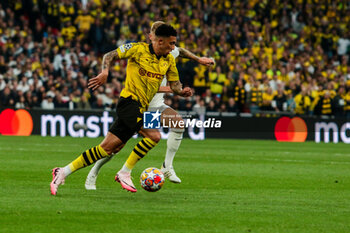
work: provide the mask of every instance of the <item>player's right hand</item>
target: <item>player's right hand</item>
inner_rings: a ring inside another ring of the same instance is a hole
[[[88,81],[88,88],[91,88],[93,90],[97,89],[97,88],[106,83],[108,75],[108,69],[107,71],[103,70],[99,75],[93,78]]]
[[[193,95],[192,89],[188,87],[186,87],[182,89],[181,94],[180,96],[185,97],[189,97]]]
[[[207,66],[211,66],[215,65],[215,60],[212,58],[204,57],[200,57],[198,61],[200,64]]]

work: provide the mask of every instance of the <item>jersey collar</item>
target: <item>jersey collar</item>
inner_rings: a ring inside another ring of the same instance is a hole
[[[159,56],[155,54],[155,51],[154,51],[152,43],[150,43],[149,46],[150,53],[156,55],[156,56],[158,60],[159,59],[162,57],[166,58],[167,56],[168,55],[163,55]]]

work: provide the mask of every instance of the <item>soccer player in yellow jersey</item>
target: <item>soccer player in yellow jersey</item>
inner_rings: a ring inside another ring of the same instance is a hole
[[[117,106],[117,117],[106,136],[100,145],[91,148],[82,153],[78,158],[63,168],[56,168],[52,170],[53,178],[50,186],[52,195],[56,195],[59,185],[63,184],[66,177],[76,171],[93,163],[102,158],[109,156],[120,151],[135,132],[139,132],[142,126],[143,120],[143,113],[148,107],[149,103],[157,92],[164,76],[166,76],[171,88],[172,92],[181,96],[186,97],[193,95],[191,89],[187,87],[182,89],[177,70],[174,57],[169,54],[175,47],[177,32],[172,26],[165,24],[158,27],[155,32],[157,39],[150,44],[142,43],[131,43],[120,46],[119,48],[104,55],[102,63],[102,72],[96,77],[89,80],[88,87],[94,90],[106,82],[110,65],[114,59],[128,59],[125,87],[120,94],[121,97]],[[142,152],[143,156],[158,143],[160,139],[160,134],[158,130],[154,129],[143,139],[136,145]],[[131,180],[130,173],[124,172],[118,172],[115,179],[121,184],[123,188],[133,192],[137,192]],[[128,163],[132,168],[136,163],[142,156],[134,155],[135,156],[129,156]]]
[[[164,176],[174,183],[181,183],[181,179],[177,176],[173,167],[173,161],[176,153],[180,146],[183,136],[184,128],[178,124],[174,127],[171,127],[168,135],[167,144],[167,148],[164,161],[161,167],[161,170],[164,174]],[[164,92],[168,92],[171,91],[167,85],[167,80],[164,78],[157,94],[153,98],[149,105],[148,111],[154,112],[159,111],[161,114],[161,121],[166,123],[168,118],[173,122],[178,122],[183,120],[174,109],[164,103]],[[99,172],[103,165],[107,163],[113,156],[106,157],[97,161],[91,169],[85,181],[85,188],[88,190],[96,190],[96,182]],[[191,59],[203,65],[207,66],[214,65],[214,59],[206,57],[198,57],[189,51],[183,48],[175,47],[176,48],[169,53],[175,58],[179,56]],[[157,21],[152,24],[149,36],[151,41],[156,40],[155,31],[160,25],[165,24],[163,21]],[[135,153],[142,157],[143,151],[136,145],[129,156],[133,158]],[[127,161],[122,168],[123,171],[131,173],[130,165]],[[141,129],[139,133],[144,137],[149,137],[148,135],[149,129]]]

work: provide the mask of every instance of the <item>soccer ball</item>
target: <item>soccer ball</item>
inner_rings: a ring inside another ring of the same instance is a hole
[[[165,179],[163,174],[159,169],[155,168],[151,167],[153,168],[148,168],[144,170],[141,174],[140,179],[141,186],[147,191],[151,192],[155,192],[159,190],[160,190],[164,183],[164,181]]]

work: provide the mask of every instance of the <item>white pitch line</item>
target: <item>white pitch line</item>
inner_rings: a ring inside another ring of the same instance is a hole
[[[283,159],[275,159],[261,158],[257,158],[251,157],[248,159],[252,160],[256,160],[271,161],[283,162],[298,163],[311,163],[311,162],[323,164],[350,164],[350,162],[346,161],[321,161],[305,160],[301,160]]]

